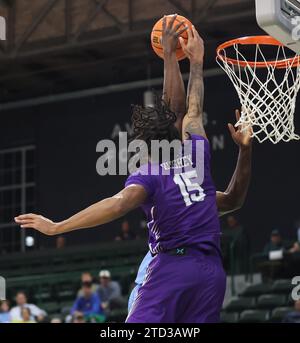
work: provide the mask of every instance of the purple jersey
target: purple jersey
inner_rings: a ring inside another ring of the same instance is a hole
[[[142,206],[142,207],[147,216],[149,232],[149,245],[150,249],[153,254],[181,247],[194,246],[204,249],[216,249],[219,253],[220,233],[220,227],[216,202],[216,190],[211,176],[210,167],[210,146],[208,141],[203,136],[191,135],[191,155],[185,155],[180,159],[180,163],[176,160],[156,166],[160,170],[168,168],[172,171],[167,175],[162,175],[162,172],[148,175],[143,175],[143,169],[148,169],[153,167],[150,163],[140,167],[138,171],[130,175],[126,182],[126,187],[134,184],[143,186],[148,195],[146,202]],[[200,142],[204,150],[202,159],[203,163],[199,163],[196,154],[196,142]],[[177,174],[175,170],[178,165],[184,168]]]

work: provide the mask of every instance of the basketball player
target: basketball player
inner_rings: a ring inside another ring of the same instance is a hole
[[[187,29],[182,21],[179,25],[174,25],[177,15],[175,14],[167,26],[166,15],[163,20],[162,40],[162,44],[164,52],[164,88],[163,93],[166,100],[170,105],[170,109],[176,114],[177,120],[175,124],[181,133],[181,131],[183,118],[186,112],[186,98],[185,89],[179,65],[176,56],[176,50],[178,42],[178,38],[181,33]],[[216,193],[217,206],[219,211],[219,216],[235,211],[243,204],[250,179],[250,164],[249,167],[245,174],[244,166],[246,169],[248,163],[238,163],[234,176],[226,191],[228,196],[235,188],[230,186],[235,185],[236,179],[236,174],[239,174],[239,178],[242,179],[241,173],[244,173],[244,179],[242,183],[244,187],[239,187],[232,196],[233,199],[231,209],[229,205],[224,212],[224,198],[221,192]],[[145,280],[147,269],[153,258],[150,250],[144,258],[139,267],[135,282],[135,286],[131,292],[128,302],[128,311],[130,311],[135,300],[138,294],[139,289]],[[238,138],[235,131],[230,125],[229,127],[235,142],[240,146],[242,135]],[[203,98],[201,102],[201,107],[203,107]],[[239,113],[236,113],[238,119]],[[244,137],[248,139],[247,134]]]
[[[34,214],[25,214],[15,218],[16,222],[23,228],[33,228],[47,235],[56,235],[79,229],[88,228],[107,223],[119,218],[135,208],[142,206],[148,218],[150,233],[149,244],[151,252],[154,257],[149,265],[146,277],[127,319],[127,323],[201,323],[218,322],[225,291],[225,277],[220,252],[220,229],[216,199],[216,192],[210,173],[210,148],[202,122],[203,108],[203,61],[204,49],[202,40],[194,28],[189,33],[189,40],[187,44],[181,43],[191,65],[191,72],[188,99],[188,110],[182,124],[182,137],[192,143],[192,159],[181,174],[175,174],[174,170],[168,175],[146,175],[142,172],[152,168],[151,161],[141,166],[140,170],[128,177],[125,188],[115,196],[103,200],[61,222],[54,222],[42,216]],[[166,140],[171,142],[181,136],[175,124],[178,119],[165,102],[158,102],[155,108],[135,107],[132,119],[135,137],[144,140],[151,151],[151,140]],[[251,160],[251,143],[250,132],[242,132],[229,126],[233,136],[240,147],[240,152],[237,170],[230,184],[228,192],[218,194],[219,212],[231,211],[240,206],[246,195],[249,179]],[[195,165],[197,141],[204,145],[204,167]],[[198,175],[204,171],[204,179],[200,183]],[[161,171],[163,166],[159,163],[156,167]]]

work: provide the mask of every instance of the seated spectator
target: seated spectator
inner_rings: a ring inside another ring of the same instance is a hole
[[[81,275],[81,285],[85,284],[86,283],[91,283],[92,285],[92,290],[94,294],[97,291],[98,287],[98,285],[97,284],[93,282],[93,277],[90,272],[83,272]],[[83,294],[82,287],[78,292],[77,296],[83,296]]]
[[[66,245],[66,241],[64,236],[58,236],[56,239],[56,249],[64,249]]]
[[[287,313],[283,320],[283,323],[300,323],[300,300],[299,300],[295,302],[294,307],[294,311]]]
[[[88,317],[96,315],[102,315],[103,311],[101,305],[101,301],[99,296],[97,292],[93,292],[92,286],[92,282],[84,282],[82,285],[82,295],[78,297],[77,297],[71,310],[71,314],[74,316],[81,315]]]
[[[8,300],[5,300],[0,303],[0,323],[9,323],[11,322],[10,311],[10,305]]]
[[[72,323],[86,323],[86,321],[84,315],[81,313],[74,313],[72,320]]]
[[[50,323],[59,324],[57,323],[62,323],[62,319],[58,317],[55,317],[51,319]]]
[[[293,245],[289,250],[289,252],[293,254],[294,253],[300,253],[300,220],[298,220],[298,222],[297,220],[295,224],[296,232],[296,239],[297,239],[295,243]]]
[[[223,261],[225,269],[234,268],[235,273],[240,273],[244,272],[247,268],[248,258],[248,241],[243,227],[235,216],[229,215],[226,219],[225,225],[223,226],[221,240],[221,245],[223,257]],[[231,260],[232,252],[234,255],[234,261]],[[234,266],[231,264],[234,263]]]
[[[273,230],[271,233],[270,240],[265,246],[263,252],[266,254],[268,254],[273,251],[284,250],[283,240],[281,235],[279,231],[277,230]]]
[[[21,310],[21,314],[22,320],[15,320],[12,322],[17,323],[36,323],[36,322],[33,318],[31,314],[31,312],[29,308],[27,307],[22,307]]]
[[[240,234],[243,229],[238,220],[235,216],[231,215],[229,215],[226,219],[226,225],[225,225],[223,230],[223,234],[229,237],[235,238]]]
[[[291,242],[284,241],[282,236],[279,231],[275,229],[271,233],[269,242],[265,245],[262,256],[267,259],[267,260],[258,264],[258,266],[262,274],[262,278],[264,282],[268,282],[275,279],[281,278],[285,278],[289,277],[289,262],[286,257],[292,252],[291,247]]]
[[[288,251],[291,255],[292,254],[300,253],[300,221],[298,221],[295,223],[296,231],[296,240],[293,244]]]
[[[294,224],[295,231],[296,233],[297,240],[300,244],[300,219],[297,219]]]
[[[111,273],[107,270],[103,270],[99,272],[99,282],[98,293],[102,301],[102,308],[107,311],[125,306],[125,301],[122,296],[121,293],[121,287],[119,283],[115,281],[112,281],[111,277]]]
[[[21,291],[17,293],[16,298],[16,302],[17,306],[13,307],[10,312],[11,320],[14,322],[20,322],[23,320],[22,313],[22,309],[27,307],[30,311],[31,320],[37,320],[38,322],[42,322],[46,316],[46,312],[35,305],[33,304],[28,304],[27,301],[27,297],[25,293]]]
[[[300,244],[299,242],[295,242],[293,245],[288,251],[293,254],[293,253],[297,253],[300,252]]]
[[[126,220],[125,219],[122,223],[121,227],[121,231],[119,235],[114,239],[118,241],[123,241],[134,240],[136,239],[136,235],[135,233],[131,231],[129,224],[130,223]]]

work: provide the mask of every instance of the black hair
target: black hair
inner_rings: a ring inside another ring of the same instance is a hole
[[[180,139],[180,135],[178,129],[174,125],[177,118],[174,112],[170,110],[169,104],[164,101],[161,96],[155,95],[155,102],[154,107],[145,107],[138,105],[133,105],[133,113],[132,117],[133,129],[133,135],[132,139],[137,139],[145,141],[148,147],[148,150],[151,151],[151,141],[156,140],[160,141],[162,140],[166,140],[170,142],[177,139],[178,140]]]
[[[26,311],[27,311],[30,317],[32,313],[31,312],[30,308],[25,306],[26,307],[22,307],[21,310],[21,312],[25,310]]]

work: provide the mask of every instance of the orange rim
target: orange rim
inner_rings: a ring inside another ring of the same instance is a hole
[[[244,45],[262,45],[285,46],[281,42],[270,36],[264,35],[266,36],[252,36],[235,39],[226,42],[217,47],[217,58],[222,61],[231,63],[238,66],[245,67],[249,66],[253,68],[265,68],[268,66],[272,66],[276,68],[286,68],[287,66],[296,67],[300,66],[300,59],[294,57],[277,61],[266,61],[260,62],[239,60],[232,58],[227,57],[223,54],[224,50],[237,44]]]

